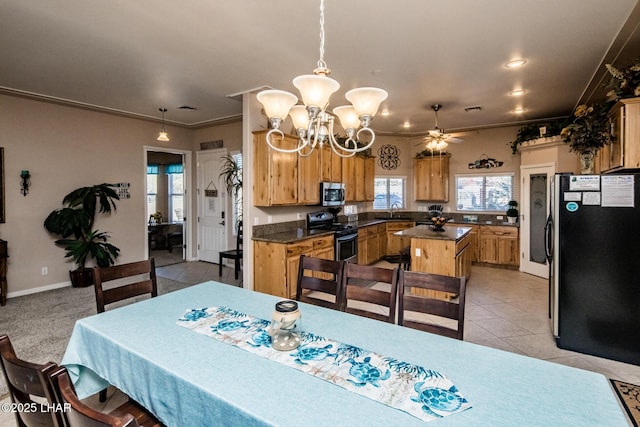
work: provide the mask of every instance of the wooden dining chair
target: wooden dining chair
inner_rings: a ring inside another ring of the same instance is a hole
[[[462,340],[464,333],[464,319],[466,286],[464,277],[454,277],[425,273],[400,270],[398,285],[398,324],[404,326]],[[458,295],[457,302],[441,299],[436,293],[429,295],[430,291],[439,291]],[[412,288],[422,290],[417,292],[426,294],[425,296],[412,293]]]
[[[75,391],[67,371],[65,367],[59,367],[50,374],[52,385],[57,399],[62,405],[66,405],[66,409],[64,412],[67,422],[67,427],[159,427],[163,426],[156,418],[143,407],[134,401],[129,400],[120,406],[107,413],[98,411],[88,406],[79,399]]]
[[[344,296],[342,310],[346,312],[395,324],[396,311],[398,268],[392,269],[347,263],[344,268],[343,281],[343,290]]]
[[[296,300],[333,309],[340,310],[342,303],[342,280],[344,261],[339,261],[323,259],[301,255],[300,260],[296,292]]]
[[[43,411],[41,405],[54,405],[57,401],[50,379],[49,374],[57,368],[56,363],[37,364],[28,362],[18,358],[8,336],[3,334],[0,338],[0,360],[5,379],[11,398],[11,402],[16,405],[12,408],[15,415],[18,427],[48,426],[53,427],[64,427],[62,411]],[[44,399],[44,401],[33,400],[32,397]]]
[[[145,294],[149,294],[153,297],[157,296],[157,283],[154,258],[147,260],[107,267],[94,267],[95,294],[98,314],[104,312],[106,305]]]
[[[237,248],[219,252],[219,277],[222,277],[223,259],[234,259],[234,276],[237,281],[239,276],[240,266],[240,262],[243,257],[242,242],[243,244],[243,226],[242,221],[238,221],[237,233],[236,242],[236,247]]]

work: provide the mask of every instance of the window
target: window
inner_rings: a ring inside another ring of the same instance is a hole
[[[500,212],[505,211],[508,207],[508,202],[513,199],[514,173],[507,174],[462,175],[455,175],[456,187],[456,206],[458,211],[475,211]]]
[[[232,194],[233,199],[232,200],[233,205],[232,218],[234,226],[233,230],[234,237],[237,233],[237,227],[238,221],[242,220],[243,203],[242,196],[242,187],[238,187],[236,194]],[[238,152],[231,155],[240,169],[240,178],[242,178],[242,153]]]
[[[150,165],[147,169],[147,215],[151,215],[157,211],[157,202],[158,180],[158,165]]]
[[[171,222],[183,222],[184,202],[184,173],[173,173],[168,175],[169,204],[168,209],[169,209]]]
[[[373,210],[388,210],[393,207],[393,208],[404,209],[405,205],[405,183],[406,179],[403,177],[376,177],[374,181],[374,197]]]

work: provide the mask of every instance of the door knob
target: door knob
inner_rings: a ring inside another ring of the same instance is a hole
[[[219,224],[224,226],[225,224],[225,220],[222,220]]]

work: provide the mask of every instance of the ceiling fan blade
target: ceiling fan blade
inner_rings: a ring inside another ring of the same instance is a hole
[[[450,137],[445,138],[445,141],[449,143],[453,143],[456,144],[461,143],[464,141],[463,139],[450,136]]]

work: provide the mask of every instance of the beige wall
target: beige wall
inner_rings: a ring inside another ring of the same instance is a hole
[[[0,225],[0,238],[7,240],[9,249],[8,284],[10,297],[26,293],[30,290],[66,285],[69,280],[68,271],[74,267],[64,256],[64,250],[54,245],[55,236],[50,236],[43,226],[44,218],[53,210],[60,207],[63,197],[73,189],[105,182],[129,182],[131,186],[131,198],[117,202],[117,211],[110,217],[97,217],[96,227],[112,234],[112,243],[121,249],[120,263],[144,258],[146,243],[144,146],[168,147],[189,150],[193,149],[193,131],[176,127],[166,126],[172,141],[162,144],[155,139],[160,126],[156,123],[12,96],[0,95],[0,146],[5,148],[5,189],[6,223]],[[19,192],[20,170],[30,170],[32,183],[28,196],[24,197]],[[48,267],[48,275],[41,275],[42,267]]]

